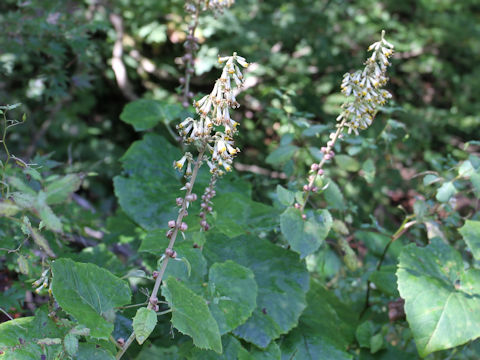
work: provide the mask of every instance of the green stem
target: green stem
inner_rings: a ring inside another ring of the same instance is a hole
[[[175,227],[173,232],[168,246],[165,252],[168,250],[172,250],[175,243],[178,232],[179,227],[182,222],[184,217],[186,216],[187,204],[188,203],[186,199],[192,192],[193,187],[200,167],[202,163],[203,156],[206,149],[206,145],[199,153],[193,169],[191,178],[189,181],[191,185],[189,189],[187,189],[182,206],[176,221],[177,226]],[[157,296],[170,257],[166,256],[162,263],[161,268],[155,282],[154,287],[151,294],[149,299],[147,308],[152,309],[157,301],[153,300],[158,298]],[[116,360],[120,359],[135,339],[135,332],[132,333],[116,356]]]

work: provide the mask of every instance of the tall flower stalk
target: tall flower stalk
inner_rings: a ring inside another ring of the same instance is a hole
[[[187,229],[187,225],[183,220],[188,214],[189,205],[197,200],[197,195],[192,191],[200,168],[204,163],[208,164],[213,178],[203,197],[201,217],[202,230],[209,230],[205,218],[205,214],[210,206],[204,207],[214,195],[213,187],[218,178],[232,169],[232,163],[235,156],[240,150],[235,146],[234,137],[237,133],[237,122],[230,117],[230,109],[240,107],[234,95],[243,87],[244,79],[241,68],[245,68],[249,65],[244,58],[235,53],[231,56],[218,58],[219,63],[224,65],[221,77],[217,79],[211,93],[193,103],[199,118],[188,117],[177,126],[180,135],[186,145],[192,145],[198,154],[195,159],[191,152],[187,152],[178,160],[173,162],[173,166],[179,170],[184,170],[185,184],[180,190],[185,192],[185,196],[176,198],[176,203],[179,208],[178,217],[167,222],[170,229],[166,233],[169,243],[161,260],[161,268],[153,274],[155,281],[154,287],[148,301],[147,308],[158,311],[158,299],[157,295],[170,258],[175,259],[177,255],[173,248],[179,232],[183,234]],[[134,331],[119,351],[116,358],[120,359],[136,337]]]
[[[198,38],[194,35],[198,26],[201,12],[209,10],[216,12],[223,12],[223,10],[233,5],[234,0],[187,0],[185,6],[185,11],[191,15],[191,19],[188,27],[186,40],[184,44],[186,51],[185,55],[182,58],[182,64],[185,68],[185,72],[184,76],[180,78],[180,82],[182,91],[182,105],[185,107],[189,107],[190,101],[194,96],[193,92],[191,92],[190,87],[191,78],[194,73],[194,65],[196,53],[199,47],[198,42]]]
[[[303,211],[307,203],[311,193],[319,190],[314,184],[318,176],[323,176],[324,172],[323,167],[326,162],[332,159],[335,155],[333,148],[338,139],[342,139],[345,129],[349,135],[352,131],[358,136],[360,130],[365,130],[372,124],[379,107],[385,104],[392,96],[388,91],[381,88],[389,82],[385,72],[391,64],[388,59],[393,55],[393,48],[395,47],[384,38],[385,32],[382,31],[380,41],[373,43],[368,49],[368,51],[373,51],[371,56],[366,60],[364,69],[345,74],[341,86],[341,91],[347,98],[345,102],[341,105],[342,110],[341,114],[337,117],[337,129],[329,135],[329,140],[325,146],[321,148],[323,156],[320,162],[311,165],[310,174],[308,178],[308,183],[304,185],[303,189],[304,193],[304,200],[302,204],[296,203],[295,206]],[[306,218],[305,214],[301,215]]]

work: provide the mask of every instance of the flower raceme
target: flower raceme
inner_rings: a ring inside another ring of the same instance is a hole
[[[351,73],[345,73],[341,86],[342,93],[347,96],[353,95],[353,101],[346,101],[342,106],[343,110],[341,114],[337,117],[337,121],[343,122],[348,128],[348,133],[355,132],[358,136],[358,129],[364,130],[369,127],[372,123],[378,107],[385,104],[387,100],[391,98],[391,94],[382,88],[387,82],[386,72],[389,65],[391,65],[388,59],[393,55],[393,45],[384,39],[384,31],[382,31],[381,40],[372,44],[367,50],[373,51],[372,55],[366,60],[364,69]]]
[[[348,135],[353,131],[357,136],[359,133],[358,129],[364,130],[371,125],[380,105],[384,105],[388,99],[392,97],[390,93],[382,88],[388,81],[386,74],[387,68],[391,65],[388,59],[393,55],[393,45],[384,39],[385,31],[382,32],[380,41],[373,43],[368,49],[368,51],[373,51],[372,55],[364,62],[365,68],[352,73],[346,73],[343,78],[341,89],[343,94],[349,97],[342,105],[343,110],[336,120],[340,123],[336,124],[337,129],[329,135],[329,140],[325,146],[320,149],[323,154],[323,159],[318,163],[311,164],[310,174],[308,178],[308,183],[303,186],[304,197],[303,204],[295,203],[295,207],[299,209],[303,212],[311,192],[315,192],[319,190],[314,184],[318,176],[323,176],[324,173],[323,166],[325,162],[331,160],[335,155],[333,148],[337,140],[343,138],[343,134],[344,128],[348,128]],[[303,218],[306,219],[306,214],[302,214]]]
[[[191,192],[192,180],[196,162],[206,162],[212,175],[210,183],[202,196],[201,225],[204,230],[208,230],[209,226],[206,220],[206,214],[212,211],[211,200],[215,194],[214,188],[218,178],[232,170],[233,159],[240,150],[235,144],[234,137],[238,131],[238,123],[230,117],[230,109],[238,108],[239,104],[236,99],[236,95],[243,86],[244,80],[241,68],[247,68],[249,64],[244,58],[235,53],[231,56],[217,58],[218,62],[224,65],[221,76],[217,79],[211,92],[193,103],[198,119],[188,117],[176,127],[185,144],[193,144],[201,156],[195,161],[191,153],[187,152],[177,161],[173,164],[176,169],[181,170],[186,166],[185,176],[188,182],[183,189]],[[184,203],[181,198],[176,203],[183,208]],[[189,207],[189,200],[185,198],[185,207]]]

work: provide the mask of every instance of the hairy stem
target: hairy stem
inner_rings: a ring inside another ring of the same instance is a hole
[[[305,198],[303,203],[301,206],[300,210],[303,212],[308,201],[311,193],[311,189],[312,189],[316,179],[318,175],[318,171],[323,168],[323,166],[327,160],[324,154],[324,156],[318,165],[318,170],[315,171],[314,174],[308,184],[308,189],[306,192]],[[346,123],[346,119],[344,118],[340,124],[338,126],[333,138],[327,143],[326,151],[325,154],[327,154],[331,151],[340,135]]]
[[[179,227],[186,215],[187,205],[187,196],[191,194],[199,169],[201,166],[203,157],[206,147],[203,147],[198,156],[193,169],[191,178],[189,181],[191,185],[189,189],[187,189],[179,214],[176,221],[177,226],[175,227],[166,250],[168,254],[168,250],[172,250],[175,243]],[[161,268],[155,282],[154,287],[150,296],[147,308],[152,310],[157,301],[157,295],[170,258],[169,256],[166,256],[162,263]],[[116,359],[120,359],[135,339],[135,334],[133,331],[132,333],[116,356]]]

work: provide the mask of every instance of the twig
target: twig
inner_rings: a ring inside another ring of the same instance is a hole
[[[204,147],[200,152],[195,163],[190,182],[191,186],[187,190],[178,216],[176,222],[177,225],[174,229],[170,239],[169,245],[165,251],[166,256],[162,263],[161,268],[157,277],[151,294],[149,299],[147,308],[152,310],[158,301],[157,296],[170,257],[168,254],[172,253],[180,225],[186,215],[187,205],[188,201],[186,199],[191,194],[200,166],[201,166],[203,157],[206,147]],[[120,359],[135,339],[136,337],[135,332],[132,333],[116,356],[116,360]]]
[[[113,26],[116,33],[116,39],[113,47],[112,56],[112,62],[111,67],[114,72],[117,84],[122,93],[127,99],[131,101],[137,99],[138,97],[134,92],[132,87],[128,79],[126,68],[124,64],[122,59],[123,53],[123,39],[124,35],[123,20],[119,15],[112,13],[109,16],[109,20]]]
[[[195,39],[195,32],[199,22],[200,7],[200,3],[198,0],[195,9],[195,13],[192,14],[193,18],[193,22],[189,27],[189,33],[187,36],[187,54],[183,57],[186,59],[185,70],[184,82],[182,102],[183,106],[187,107],[189,106],[190,92],[190,83],[191,77],[194,72],[193,64],[195,59],[195,51],[197,45]]]

